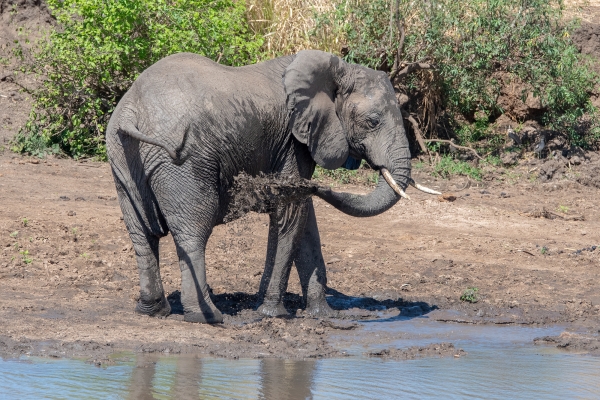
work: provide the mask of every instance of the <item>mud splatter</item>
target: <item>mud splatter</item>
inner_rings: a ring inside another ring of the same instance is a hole
[[[278,206],[290,203],[302,201],[316,192],[318,185],[309,180],[293,176],[288,176],[277,174],[267,174],[261,173],[254,177],[242,172],[234,178],[234,183],[228,192],[230,199],[228,210],[223,220],[226,223],[240,218],[250,212],[265,213],[271,213],[275,211]]]

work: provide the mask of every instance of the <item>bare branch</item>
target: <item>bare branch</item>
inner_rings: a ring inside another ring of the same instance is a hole
[[[422,132],[417,122],[407,111],[401,109],[403,118],[407,119],[411,124],[412,125],[415,136],[420,146],[422,152],[426,154],[429,154],[429,150],[425,144],[423,137]]]
[[[398,71],[403,51],[404,44],[405,40],[405,36],[404,21],[400,19],[399,5],[399,0],[395,0],[393,7],[394,8],[391,14],[390,23],[390,28],[393,22],[394,12],[397,26],[397,31],[400,35],[398,48],[394,57],[394,63],[392,69],[392,71],[389,75],[390,80],[393,81]]]
[[[415,62],[417,63],[411,63],[407,65],[402,62],[401,66],[406,65],[403,69],[399,71],[395,70],[390,75],[390,79],[392,80],[396,77],[401,79],[413,72],[417,70],[435,69],[434,65],[427,63]]]
[[[453,147],[459,149],[470,151],[475,155],[478,159],[483,160],[483,159],[474,149],[470,147],[462,146],[455,144],[452,140],[432,139],[425,139],[424,141],[428,143],[434,142],[445,143],[449,144]]]

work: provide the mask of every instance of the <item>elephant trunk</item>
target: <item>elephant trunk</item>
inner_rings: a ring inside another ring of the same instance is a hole
[[[346,214],[357,217],[368,217],[380,214],[391,208],[401,198],[401,194],[394,189],[392,184],[388,182],[389,178],[393,178],[396,188],[403,192],[410,182],[410,158],[408,148],[400,148],[395,154],[401,156],[392,158],[386,164],[390,167],[374,164],[380,171],[380,178],[377,187],[371,192],[365,195],[360,195],[348,193],[334,192],[330,188],[320,187],[317,190],[316,195]],[[384,171],[389,174],[388,179],[383,175]],[[392,172],[386,172],[387,169]]]

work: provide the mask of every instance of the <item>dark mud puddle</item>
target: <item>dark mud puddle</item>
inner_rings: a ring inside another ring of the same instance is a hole
[[[426,317],[412,319],[397,318],[384,322],[363,322],[366,328],[333,338],[333,345],[346,349],[349,356],[344,358],[299,360],[265,359],[245,359],[233,360],[205,357],[144,355],[128,353],[113,355],[114,365],[99,367],[77,360],[24,357],[0,361],[0,398],[38,399],[95,398],[167,399],[210,398],[241,399],[300,399],[445,398],[484,398],[488,399],[523,398],[539,399],[600,398],[600,358],[564,352],[553,347],[532,345],[535,337],[558,334],[563,329],[559,327],[529,327],[451,324],[432,321]],[[443,354],[448,348],[447,343],[452,343],[455,355],[436,357],[435,351],[407,359],[400,349],[439,349]],[[360,346],[356,346],[357,334],[369,338]]]

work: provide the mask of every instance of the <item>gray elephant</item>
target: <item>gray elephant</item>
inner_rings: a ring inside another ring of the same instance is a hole
[[[316,164],[328,169],[340,167],[348,158],[363,159],[384,174],[375,190],[366,195],[339,193],[320,187],[315,194],[346,214],[363,217],[377,215],[389,209],[399,200],[408,184],[414,184],[410,176],[410,153],[401,115],[392,86],[384,73],[346,63],[335,55],[308,49],[297,54],[238,68],[223,66],[198,55],[185,53],[168,56],[144,71],[120,101],[111,118],[106,133],[106,146],[123,214],[136,254],[140,280],[140,298],[136,307],[137,312],[153,316],[164,316],[171,312],[165,297],[159,270],[158,240],[170,231],[177,247],[182,281],[181,295],[185,321],[213,323],[222,321],[222,315],[210,300],[205,271],[205,247],[214,226],[222,223],[228,209],[228,190],[235,176],[243,171],[249,174],[277,173],[310,179]],[[266,315],[275,316],[287,314],[282,302],[292,264],[297,266],[308,314],[323,316],[335,314],[325,300],[326,274],[312,199],[283,205],[271,214],[265,268],[259,291],[261,305],[258,310]]]

